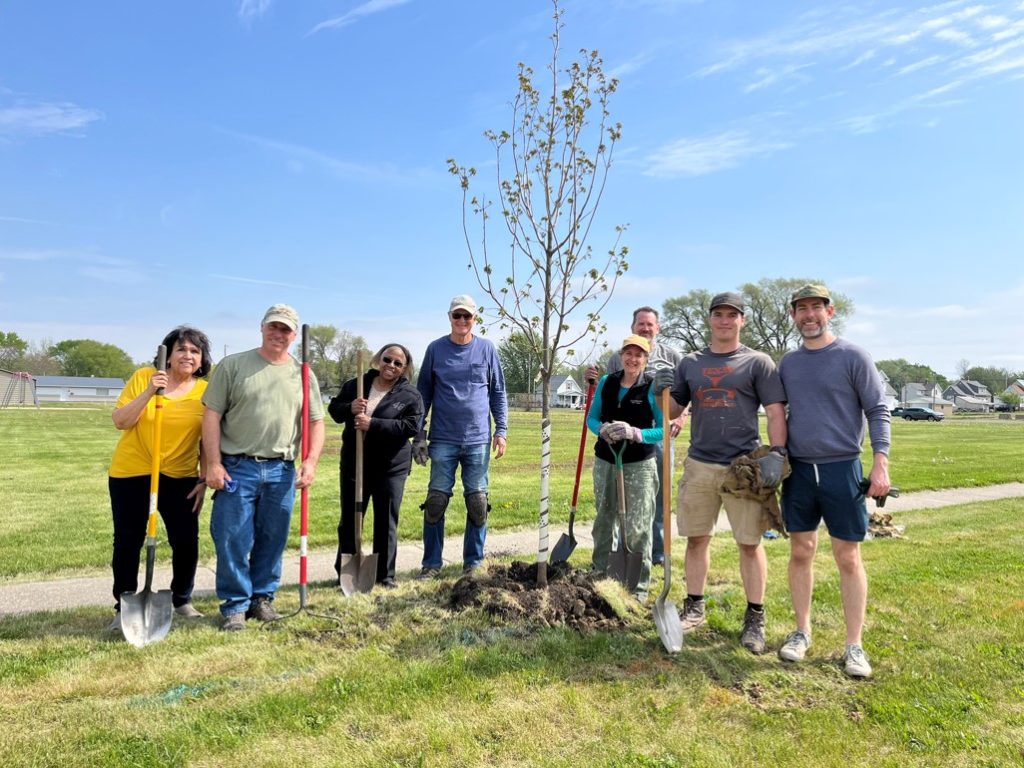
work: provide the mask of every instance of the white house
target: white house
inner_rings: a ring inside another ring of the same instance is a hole
[[[552,375],[550,382],[550,403],[553,407],[576,408],[581,407],[584,403],[585,392],[580,387],[573,377],[568,375]],[[536,387],[535,393],[539,398],[542,394],[542,383]]]
[[[941,412],[947,416],[952,415],[953,403],[943,398],[941,388],[936,384],[909,383],[903,386],[902,395],[902,402],[905,407],[926,407]]]
[[[115,403],[125,385],[124,379],[119,378],[52,376],[35,376],[38,402],[90,402]]]
[[[885,405],[891,411],[897,406],[899,401],[897,392],[891,385],[889,378],[884,371],[878,370],[883,385]]]

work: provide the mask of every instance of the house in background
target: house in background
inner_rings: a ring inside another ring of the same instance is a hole
[[[942,393],[944,399],[952,402],[956,410],[967,411],[988,413],[995,406],[993,394],[985,385],[973,380],[962,379],[947,387]]]
[[[942,391],[937,384],[907,383],[903,388],[901,394],[902,405],[906,407],[926,407],[942,413],[948,417],[953,413],[953,403],[943,397]]]
[[[115,403],[125,385],[124,379],[118,378],[52,376],[36,376],[36,391],[39,402],[82,402]]]
[[[550,395],[549,402],[552,407],[569,408],[578,408],[583,406],[585,394],[573,377],[568,375],[553,375],[550,380]],[[543,394],[542,390],[543,384],[538,384],[534,394],[538,400]]]
[[[882,381],[884,393],[885,404],[890,412],[898,405],[899,401],[898,394],[891,384],[889,378],[884,371],[878,370],[879,375]]]
[[[1024,379],[1017,379],[1009,384],[1005,390],[1000,394],[1005,395],[1017,394],[1024,403]]]

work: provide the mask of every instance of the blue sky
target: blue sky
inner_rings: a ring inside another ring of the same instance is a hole
[[[461,228],[461,192],[444,164],[452,156],[493,179],[492,153],[481,132],[508,127],[518,61],[543,69],[551,49],[549,0],[307,0],[194,0],[171,3],[22,1],[0,3],[0,327],[32,340],[88,337],[117,344],[137,359],[147,358],[168,329],[186,321],[208,331],[218,355],[256,346],[261,312],[277,300],[296,305],[306,323],[329,323],[364,336],[371,347],[401,340],[420,357],[428,341],[447,331],[445,314],[450,296],[469,291],[486,305],[470,271]],[[617,340],[626,330],[632,309],[700,288],[717,291],[765,277],[818,276],[854,299],[857,309],[845,333],[879,359],[903,357],[952,376],[959,360],[1024,370],[1024,0],[917,2],[681,0],[568,0],[563,49],[597,48],[621,84],[610,110],[623,129],[592,244],[599,253],[611,245],[614,224],[626,224],[631,266],[604,315]]]

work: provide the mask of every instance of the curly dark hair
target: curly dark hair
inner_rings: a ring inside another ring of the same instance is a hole
[[[161,343],[167,348],[169,354],[173,351],[175,344],[181,341],[187,341],[201,350],[201,363],[192,376],[196,378],[203,378],[210,372],[212,364],[212,357],[209,340],[205,333],[196,328],[184,324],[170,331]],[[159,365],[156,357],[153,365]]]

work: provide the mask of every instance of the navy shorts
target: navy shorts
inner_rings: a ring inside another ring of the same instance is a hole
[[[853,460],[816,464],[790,459],[791,475],[783,482],[781,503],[783,518],[788,531],[799,533],[815,531],[823,519],[830,536],[841,540],[859,542],[865,540],[868,524],[868,515],[865,499],[859,488],[863,475],[861,460],[857,458]]]

